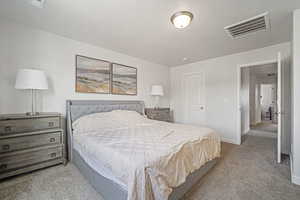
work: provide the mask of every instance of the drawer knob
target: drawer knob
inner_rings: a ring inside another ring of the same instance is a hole
[[[52,153],[50,154],[51,158],[52,158],[56,157],[56,153]]]
[[[3,129],[5,129],[5,132],[11,132],[12,131],[12,127],[11,126],[7,126]]]
[[[2,148],[2,150],[9,150],[10,149],[10,145],[6,144],[8,145],[3,145]]]
[[[55,142],[55,138],[50,138],[50,142]]]
[[[53,127],[54,126],[54,122],[49,122],[48,125],[49,127]]]
[[[0,164],[0,170],[3,170],[7,168],[7,164]]]

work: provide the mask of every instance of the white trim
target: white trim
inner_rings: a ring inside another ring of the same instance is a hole
[[[237,128],[236,143],[240,145],[241,143],[242,132],[241,128],[242,130],[241,121],[241,117],[242,119],[241,113],[242,115],[241,111],[240,98],[241,82],[241,71],[242,73],[241,67],[243,66],[238,65],[237,72]]]
[[[277,111],[278,115],[277,116],[278,120],[277,131],[277,162],[280,163],[281,163],[281,159],[282,141],[281,143],[282,135],[281,131],[282,123],[282,102],[282,97],[281,93],[282,83],[282,64],[281,66],[282,59],[281,54],[282,53],[278,52],[277,59],[278,60],[277,65]]]
[[[242,133],[244,135],[250,131],[250,128],[246,128],[248,129]]]
[[[294,176],[296,175],[292,174],[291,179],[292,179],[292,183],[297,184],[295,185],[300,185],[300,177],[298,176]]]
[[[254,62],[246,64],[241,64],[237,66],[241,67],[249,67],[253,66],[262,65],[273,63],[277,63],[277,59],[271,59],[273,60],[268,60],[256,62]]]
[[[293,173],[293,156],[292,151],[289,155],[290,161],[290,172],[292,176]]]
[[[295,175],[293,172],[294,171],[293,162],[293,155],[294,154],[290,153],[290,163],[291,177],[291,182],[297,185],[300,185],[300,177]]]
[[[262,61],[258,62],[256,62],[245,64],[238,64],[237,67],[237,104],[236,108],[237,116],[237,124],[236,139],[235,144],[241,144],[242,131],[241,128],[241,113],[240,100],[240,96],[241,78],[241,69],[244,67],[248,67],[267,64],[273,63],[277,63],[277,60],[275,56],[274,55],[275,59]]]
[[[235,139],[226,138],[222,137],[221,140],[223,142],[234,144],[235,144],[239,145]]]

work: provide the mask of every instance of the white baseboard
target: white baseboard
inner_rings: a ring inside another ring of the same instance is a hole
[[[248,128],[245,130],[244,131],[242,134],[243,135],[247,134],[250,130],[250,128]]]
[[[295,176],[293,173],[291,178],[292,182],[293,183],[297,185],[300,185],[300,177],[299,176]]]
[[[238,144],[236,141],[236,140],[222,137],[221,139],[223,143],[224,142],[234,144]]]
[[[294,172],[293,159],[293,155],[294,154],[290,153],[290,164],[291,168],[290,166],[291,172],[291,182],[297,185],[300,185],[300,177],[295,175],[293,172]]]

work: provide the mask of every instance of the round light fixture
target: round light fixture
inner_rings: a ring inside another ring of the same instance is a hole
[[[178,12],[177,12],[171,16],[171,21],[173,25],[177,28],[181,29],[187,27],[191,22],[193,18],[193,14],[191,12],[185,11],[180,11]]]

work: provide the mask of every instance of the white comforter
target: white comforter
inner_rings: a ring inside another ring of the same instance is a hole
[[[183,183],[188,175],[192,172],[198,169],[208,161],[220,156],[220,137],[211,129],[185,125],[150,120],[132,111],[114,111],[106,113],[101,113],[84,116],[73,123],[74,132],[74,136],[77,142],[93,154],[113,172],[115,176],[123,182],[128,187],[128,200],[167,200],[173,189]]]

